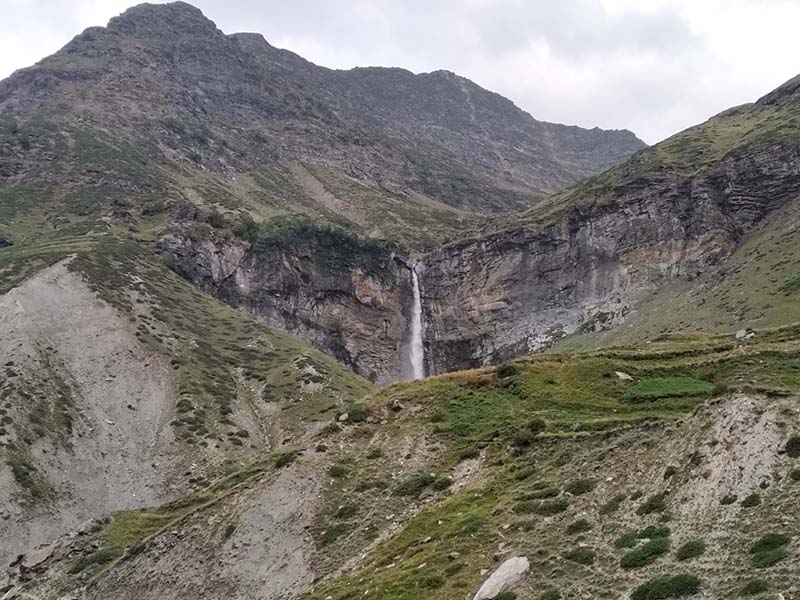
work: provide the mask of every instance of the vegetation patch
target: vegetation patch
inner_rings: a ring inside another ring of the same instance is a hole
[[[666,497],[664,493],[660,493],[652,496],[638,507],[636,513],[641,516],[647,515],[656,512],[662,512],[666,509],[665,498]]]
[[[567,533],[573,535],[591,530],[592,526],[588,520],[584,519],[580,519],[570,524],[567,528]]]
[[[741,596],[753,596],[765,592],[769,590],[769,585],[766,580],[758,578],[747,580],[741,591]]]
[[[427,473],[417,473],[399,483],[395,488],[393,493],[397,496],[419,496],[425,489],[436,481],[436,477],[434,475]]]
[[[686,396],[710,396],[714,388],[714,384],[692,377],[653,377],[641,380],[628,387],[624,394],[625,399],[631,401],[643,401]]]
[[[661,576],[650,580],[637,588],[631,595],[631,600],[659,600],[690,596],[695,594],[699,591],[701,583],[699,579],[692,575],[682,574],[671,576]]]
[[[574,495],[582,495],[594,490],[596,484],[593,480],[587,479],[579,479],[568,482],[564,487],[565,491]]]
[[[678,561],[685,561],[702,555],[706,549],[706,544],[700,540],[692,540],[687,542],[678,548],[675,555]]]
[[[636,548],[624,555],[620,561],[620,566],[624,569],[631,569],[646,566],[653,563],[660,556],[668,552],[670,547],[670,543],[669,538],[655,538]]]
[[[785,448],[787,455],[792,458],[796,458],[800,457],[800,435],[792,435],[787,442]]]
[[[595,552],[592,548],[584,547],[579,547],[561,554],[562,558],[580,564],[587,566],[592,565],[595,560]]]

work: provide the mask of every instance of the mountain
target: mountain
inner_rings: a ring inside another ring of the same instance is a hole
[[[367,68],[339,71],[318,67],[290,52],[273,47],[257,34],[225,35],[195,7],[178,2],[164,5],[140,5],[111,20],[106,28],[89,28],[54,55],[29,68],[18,71],[0,85],[0,106],[5,130],[2,175],[13,187],[33,186],[39,196],[60,194],[78,210],[109,210],[115,197],[124,193],[135,211],[147,206],[216,208],[235,217],[243,210],[259,221],[283,214],[303,214],[340,222],[369,236],[404,240],[413,245],[434,243],[479,220],[472,212],[510,212],[530,205],[547,194],[611,166],[645,146],[631,132],[591,130],[539,122],[506,99],[447,71],[416,75],[401,69]]]
[[[799,597],[800,302],[797,205],[800,192],[800,79],[792,80],[751,105],[733,108],[648,149],[626,132],[599,132],[539,123],[505,100],[449,73],[417,75],[391,68],[330,72],[248,34],[224,35],[189,4],[135,6],[104,28],[90,28],[56,54],[0,83],[0,559],[0,598],[151,600],[166,598],[294,600],[530,599]],[[422,344],[427,378],[409,382],[412,348]]]

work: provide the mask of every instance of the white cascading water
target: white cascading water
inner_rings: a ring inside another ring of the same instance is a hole
[[[421,296],[418,275],[416,269],[416,264],[411,269],[411,273],[413,297],[411,320],[410,361],[412,369],[412,379],[419,379],[424,378],[425,374],[424,363],[424,349],[422,339],[422,313]]]

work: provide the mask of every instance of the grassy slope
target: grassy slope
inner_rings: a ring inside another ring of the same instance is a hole
[[[536,598],[545,588],[554,587],[567,594],[615,597],[658,575],[693,574],[722,597],[735,597],[749,578],[763,576],[777,589],[786,589],[798,564],[794,540],[786,548],[786,556],[768,568],[756,568],[746,548],[762,534],[795,532],[797,507],[795,478],[788,474],[800,465],[770,448],[775,464],[760,474],[759,505],[749,509],[741,496],[728,503],[722,487],[708,500],[712,516],[683,511],[681,496],[701,487],[714,441],[713,408],[701,404],[718,395],[761,392],[755,411],[781,415],[783,441],[800,429],[791,396],[800,393],[800,333],[797,327],[763,331],[739,344],[730,336],[678,336],[652,344],[646,349],[624,348],[588,354],[531,357],[494,369],[463,372],[392,386],[375,392],[364,401],[374,420],[325,429],[304,451],[317,454],[325,446],[326,479],[314,534],[317,571],[327,576],[307,600],[371,598],[398,600],[422,598],[457,600],[474,591],[499,559],[511,552],[529,556],[534,566],[519,598]],[[145,541],[160,530],[176,528],[189,512],[210,510],[219,498],[260,485],[278,467],[273,455],[178,503],[143,511],[116,514],[100,532],[100,550],[70,565],[85,576],[100,576],[121,555],[150,551]],[[450,492],[448,477],[479,455],[481,469]],[[709,546],[700,559],[678,560],[677,549],[693,539]],[[666,542],[648,542],[646,526],[667,527]],[[387,538],[384,531],[393,518],[400,528]],[[544,421],[544,430],[530,435],[538,418]],[[632,375],[633,382],[618,378],[616,370]],[[344,557],[356,560],[342,571]],[[739,408],[736,419],[749,418]],[[402,449],[408,441],[418,450]]]

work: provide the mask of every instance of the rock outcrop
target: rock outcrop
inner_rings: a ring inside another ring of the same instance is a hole
[[[502,593],[511,589],[523,581],[528,572],[530,567],[529,560],[525,557],[512,557],[503,562],[501,566],[495,571],[491,575],[484,583],[475,595],[473,600],[492,600]]]
[[[177,272],[216,297],[309,342],[372,381],[384,383],[411,377],[408,347],[411,305],[410,269],[391,247],[345,236],[326,240],[320,236],[299,237],[280,245],[252,245],[230,236],[200,240],[174,234],[163,237],[160,244],[162,253]]]

